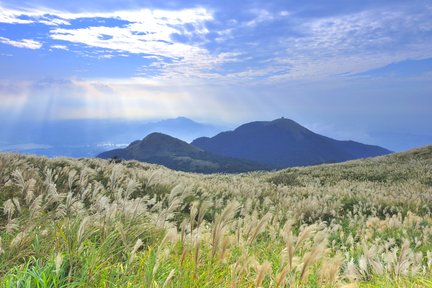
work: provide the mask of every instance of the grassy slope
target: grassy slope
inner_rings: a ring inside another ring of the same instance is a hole
[[[432,145],[406,153],[336,164],[287,169],[279,172],[230,175],[203,175],[175,172],[159,166],[133,162],[114,164],[98,159],[53,159],[0,153],[0,267],[1,287],[109,287],[252,287],[256,285],[266,287],[337,287],[349,284],[367,287],[432,287],[432,198]]]

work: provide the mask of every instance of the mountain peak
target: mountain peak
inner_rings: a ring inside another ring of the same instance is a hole
[[[159,132],[153,132],[144,137],[142,141],[149,141],[160,140],[160,139],[164,140],[166,139],[171,140],[175,140],[182,141],[178,139],[166,134]]]
[[[261,134],[267,138],[272,136],[269,134],[276,135],[285,134],[285,135],[289,134],[295,137],[301,137],[301,135],[313,133],[293,120],[282,117],[271,121],[257,121],[244,124],[235,129],[233,132],[239,133],[243,135],[257,135]]]
[[[276,126],[280,128],[289,129],[295,129],[299,130],[310,131],[303,126],[293,120],[286,118],[282,117],[268,122],[268,125],[272,126]]]
[[[275,168],[279,168],[338,162],[360,158],[376,156],[390,153],[390,151],[380,147],[353,142],[335,140],[315,133],[302,126],[293,120],[282,117],[271,121],[258,121],[244,124],[232,131],[221,133],[211,138],[202,137],[195,140],[190,144],[210,152],[221,155],[249,160],[263,163]]]
[[[185,125],[202,125],[202,124],[191,119],[183,116],[179,116],[179,117],[167,119],[159,121],[159,123],[165,124],[170,123],[174,123],[178,125],[180,124]]]
[[[195,122],[195,121],[191,119],[184,116],[179,116],[173,119],[175,120],[184,121],[191,122]]]
[[[146,136],[143,140],[139,141],[135,147],[139,147],[136,152],[143,153],[145,150],[146,154],[157,155],[163,155],[175,152],[175,153],[180,154],[196,153],[202,150],[201,149],[194,147],[183,141],[179,139],[163,133],[157,132],[153,132]]]
[[[299,124],[293,120],[288,118],[282,117],[268,122],[270,123],[277,124],[282,123],[286,124],[290,124],[301,125]]]
[[[131,143],[130,143],[128,147],[136,147],[146,145],[154,145],[159,143],[164,145],[168,143],[177,142],[183,142],[182,140],[178,139],[166,134],[158,132],[153,132],[144,137],[142,140],[136,140]]]

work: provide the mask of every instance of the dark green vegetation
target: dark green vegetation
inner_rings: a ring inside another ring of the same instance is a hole
[[[212,154],[202,150],[176,138],[160,133],[151,133],[142,140],[131,143],[127,148],[108,151],[100,154],[98,157],[106,159],[116,158],[128,160],[132,160],[163,165],[171,169],[183,171],[205,173],[215,173],[219,172],[230,173],[235,173],[251,171],[264,170],[268,169],[265,165],[246,160],[241,160]]]
[[[285,118],[281,118],[273,121],[265,121],[248,123],[243,125],[232,131],[221,133],[211,138],[204,137],[194,140],[191,144],[202,149],[216,154],[221,155],[254,161],[265,164],[273,168],[284,168],[289,167],[341,162],[354,159],[378,156],[391,153],[388,150],[381,147],[371,145],[367,145],[352,141],[339,141],[315,133],[293,121]]]
[[[266,172],[230,175],[201,175],[172,171],[160,166],[125,160],[118,164],[100,159],[54,159],[0,153],[0,287],[344,287],[432,287],[432,145],[404,153],[345,163],[286,169],[278,172]]]

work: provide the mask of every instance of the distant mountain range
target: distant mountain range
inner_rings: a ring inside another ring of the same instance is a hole
[[[270,168],[262,164],[246,160],[235,159],[227,157],[212,154],[171,136],[160,133],[151,133],[142,140],[138,140],[133,142],[127,147],[123,149],[117,149],[101,153],[98,157],[106,159],[117,158],[127,160],[136,160],[149,163],[159,164],[175,170],[205,173],[214,173],[221,172],[228,173],[243,172],[261,170],[265,170]]]
[[[158,132],[165,133],[189,142],[198,137],[203,136],[213,136],[226,129],[220,126],[197,122],[185,117],[178,117],[176,118],[156,121],[124,120],[99,120],[95,119],[75,120],[62,120],[39,122],[24,122],[5,124],[4,127],[13,127],[13,131],[9,131],[5,128],[0,139],[0,151],[8,152],[16,152],[42,155],[52,157],[57,156],[80,157],[93,157],[98,154],[107,150],[119,147],[126,147],[128,143],[141,138],[153,132]]]
[[[223,132],[211,138],[207,137],[202,137],[195,140],[190,144],[170,136],[159,133],[152,133],[142,140],[133,142],[126,149],[117,149],[103,153],[97,156],[103,158],[120,158],[128,160],[135,160],[159,164],[178,170],[207,173],[216,172],[224,172],[228,173],[285,168],[288,167],[340,162],[354,159],[378,156],[391,153],[392,152],[379,146],[367,145],[352,141],[339,141],[314,133],[292,120],[282,118],[272,121],[263,121],[247,123],[232,131]]]
[[[354,159],[384,155],[392,152],[379,146],[367,145],[352,141],[340,141],[314,133],[292,120],[283,118],[272,121],[261,121],[244,124],[233,131],[223,132],[211,138],[203,137],[194,140],[191,144],[204,150],[220,155],[245,159],[262,163],[274,168],[284,168],[288,167],[340,162]]]

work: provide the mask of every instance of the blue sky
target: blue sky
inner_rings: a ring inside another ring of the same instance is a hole
[[[432,143],[432,1],[426,1],[209,1],[29,1],[0,1],[0,120],[41,122],[69,119],[156,119],[186,116],[200,121],[233,125],[253,120],[269,120],[283,116],[293,119],[317,132],[340,139],[351,139],[385,146],[391,149],[399,150]]]

